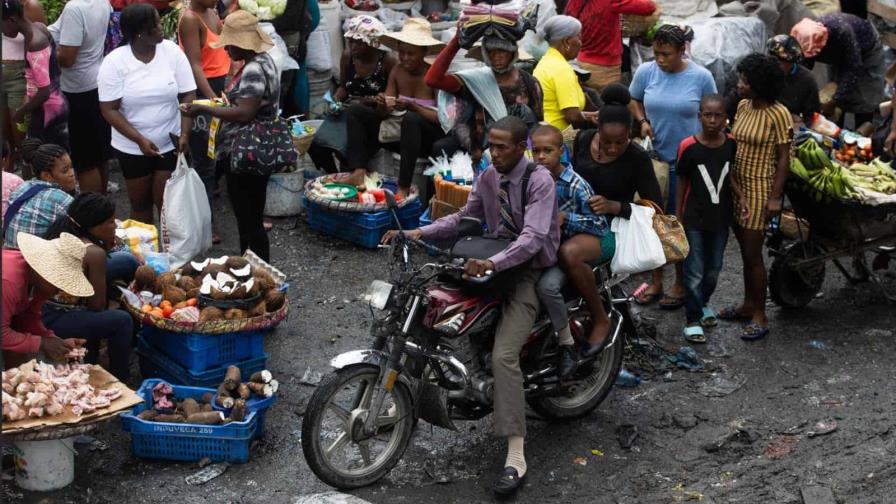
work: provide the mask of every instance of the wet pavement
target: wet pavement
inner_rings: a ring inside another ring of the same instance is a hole
[[[893,502],[896,495],[896,386],[896,312],[869,283],[851,286],[831,267],[822,295],[804,309],[791,311],[769,306],[772,334],[761,342],[741,342],[737,325],[724,323],[708,332],[709,343],[695,348],[704,369],[697,371],[663,368],[642,373],[639,387],[615,388],[598,410],[575,422],[551,424],[531,417],[526,453],[529,466],[528,482],[517,502],[658,503],[674,502],[819,504]],[[306,372],[327,372],[329,359],[338,353],[368,346],[369,309],[357,301],[371,280],[383,277],[386,256],[310,232],[302,219],[275,219],[271,235],[273,263],[289,276],[290,317],[266,340],[269,368],[282,385],[277,401],[266,417],[266,437],[254,446],[248,464],[230,466],[223,474],[200,486],[189,486],[184,479],[200,470],[197,464],[142,460],[131,457],[129,438],[114,420],[77,447],[75,482],[64,490],[44,494],[24,492],[4,477],[3,502],[76,503],[292,503],[315,504],[491,502],[490,484],[503,462],[504,444],[492,437],[490,419],[461,423],[457,433],[420,423],[403,460],[385,479],[350,496],[336,494],[310,472],[301,452],[301,419],[314,387],[300,383]],[[638,311],[642,332],[671,354],[686,344],[680,335],[684,312],[667,313],[651,307]],[[714,305],[723,307],[737,302],[741,291],[740,264],[736,242],[732,239]],[[218,232],[225,241],[211,253],[236,253],[238,243],[232,213],[222,197],[215,201]],[[116,195],[121,216],[128,210],[122,191]],[[886,275],[886,287],[896,290],[893,267]],[[630,291],[642,282],[631,280]]]

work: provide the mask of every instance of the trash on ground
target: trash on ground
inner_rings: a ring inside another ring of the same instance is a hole
[[[804,504],[836,504],[836,501],[830,488],[814,485],[809,485],[800,488]]]
[[[616,431],[616,437],[620,447],[627,450],[632,448],[634,442],[638,435],[638,431],[636,426],[628,424],[617,426]]]
[[[742,387],[745,383],[746,379],[737,375],[732,375],[730,378],[720,373],[712,374],[710,379],[700,385],[698,391],[703,395],[709,397],[723,397],[729,395]]]
[[[709,453],[714,453],[720,451],[726,447],[737,448],[730,445],[739,445],[743,447],[750,445],[756,441],[759,437],[757,433],[738,424],[734,424],[732,430],[726,434],[719,437],[713,441],[706,443],[702,446],[703,450]]]
[[[191,475],[185,477],[185,482],[190,485],[202,485],[223,474],[228,469],[229,464],[225,462],[223,463],[218,463],[210,465]]]
[[[583,457],[577,457],[573,460],[573,464],[576,464],[582,466],[586,466],[587,464],[587,459]]]
[[[302,384],[314,386],[318,385],[322,380],[323,375],[319,372],[313,372],[310,366],[306,368],[306,369],[300,381],[301,385]]]
[[[621,387],[636,387],[641,383],[641,378],[624,368],[620,368],[620,371],[614,384]]]
[[[673,491],[678,492],[678,495],[675,496],[675,501],[679,502],[686,501],[701,501],[704,499],[704,495],[700,492],[691,490],[686,490],[683,483],[679,483],[673,487]]]
[[[203,457],[203,458],[199,460],[197,464],[199,468],[203,468],[212,463],[211,459],[208,457]]]
[[[771,459],[777,459],[789,455],[795,448],[798,442],[799,438],[793,435],[782,435],[773,439],[767,446],[765,450],[765,455]]]
[[[681,369],[692,370],[699,370],[704,368],[703,364],[700,360],[695,350],[689,346],[680,347],[676,353],[664,356],[664,359],[674,365]]]
[[[827,421],[821,421],[816,423],[811,430],[807,432],[807,436],[811,438],[814,437],[826,435],[831,433],[837,430],[838,426],[837,422],[834,420]]]
[[[831,349],[830,345],[829,345],[823,341],[819,340],[812,340],[808,343],[811,348],[823,351],[830,351]]]
[[[699,420],[692,414],[675,414],[672,418],[673,423],[678,427],[685,430],[688,430],[696,426]]]
[[[591,452],[592,455],[595,456],[603,457],[605,454],[600,450],[596,449],[592,449]]]

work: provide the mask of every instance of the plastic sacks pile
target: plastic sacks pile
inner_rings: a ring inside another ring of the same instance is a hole
[[[470,49],[479,40],[486,36],[495,36],[516,44],[528,30],[535,30],[538,16],[538,5],[533,2],[512,1],[499,4],[479,3],[465,7],[460,16],[461,29],[460,36],[460,44],[463,49]]]

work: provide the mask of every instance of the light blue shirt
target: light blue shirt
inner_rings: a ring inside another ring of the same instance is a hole
[[[710,72],[689,59],[687,67],[683,72],[673,73],[664,72],[653,62],[645,63],[638,67],[630,87],[631,98],[643,102],[647,118],[651,123],[655,137],[654,145],[661,160],[675,164],[679,144],[686,138],[699,132],[701,128],[698,116],[700,102],[703,96],[717,93],[715,82]]]

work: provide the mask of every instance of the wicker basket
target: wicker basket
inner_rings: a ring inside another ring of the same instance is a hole
[[[375,203],[361,203],[357,201],[337,201],[322,197],[310,190],[311,186],[316,182],[324,183],[335,182],[339,180],[331,180],[331,176],[323,176],[316,179],[309,180],[305,186],[305,197],[309,200],[320,206],[329,210],[348,212],[373,212],[387,210],[388,206],[385,202]],[[398,207],[402,208],[409,203],[416,201],[419,197],[418,188],[412,185],[409,196],[397,202]],[[384,185],[393,185],[392,190],[395,191],[393,179],[385,178]]]
[[[306,155],[312,143],[316,133],[323,123],[323,120],[311,120],[309,121],[303,121],[304,124],[314,127],[314,132],[296,136],[292,136],[292,140],[294,147],[300,156]],[[298,116],[294,116],[287,119],[291,127],[294,120],[298,120]]]
[[[435,174],[434,179],[435,189],[436,193],[435,198],[454,207],[459,208],[463,207],[466,203],[472,190],[472,186],[466,185],[460,185],[452,181],[444,180],[441,175]]]
[[[621,20],[621,30],[623,38],[639,37],[643,35],[652,27],[657,23],[662,13],[661,5],[657,5],[656,10],[650,16],[640,16],[624,14],[620,16]]]

